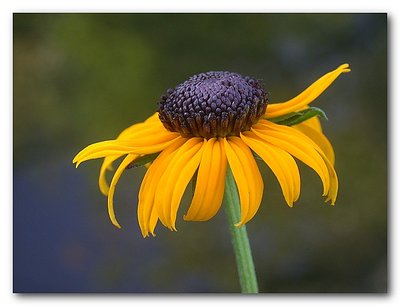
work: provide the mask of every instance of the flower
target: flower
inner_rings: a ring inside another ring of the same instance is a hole
[[[338,190],[338,181],[334,166],[334,154],[331,144],[324,135],[318,118],[314,117],[292,126],[276,123],[277,119],[308,109],[310,103],[318,97],[340,74],[350,71],[348,64],[344,64],[323,76],[297,96],[286,102],[268,104],[268,95],[257,80],[229,72],[209,72],[195,75],[160,98],[158,111],[145,121],[131,126],[124,130],[116,139],[99,142],[88,146],[78,153],[73,160],[77,167],[84,161],[99,158],[104,158],[100,171],[99,186],[102,193],[108,197],[108,210],[111,221],[115,226],[120,227],[113,210],[113,197],[116,185],[123,171],[141,160],[143,164],[147,155],[155,159],[149,165],[141,185],[138,197],[139,201],[137,210],[139,225],[143,236],[153,235],[158,219],[165,226],[172,230],[176,230],[176,218],[181,199],[190,180],[195,178],[195,187],[192,200],[184,220],[204,221],[213,217],[220,209],[223,199],[227,167],[230,167],[239,192],[241,219],[236,225],[240,226],[252,219],[260,205],[263,193],[263,181],[255,159],[255,155],[262,159],[270,168],[278,180],[286,203],[291,207],[300,195],[300,177],[298,168],[294,157],[311,167],[321,179],[323,188],[323,196],[334,205]],[[115,172],[110,185],[106,182],[106,170],[112,170],[113,161],[125,156]]]

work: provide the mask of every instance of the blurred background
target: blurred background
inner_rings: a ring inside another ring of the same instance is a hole
[[[157,237],[142,239],[136,217],[137,195],[145,170],[141,168],[125,171],[118,185],[114,201],[117,216],[123,228],[119,230],[112,225],[107,215],[106,198],[98,191],[97,180],[101,160],[88,161],[76,170],[71,160],[79,150],[93,142],[114,138],[123,129],[150,116],[156,109],[159,96],[194,74],[211,70],[227,70],[262,79],[272,102],[289,100],[319,77],[343,63],[350,63],[353,72],[341,76],[313,105],[324,109],[330,119],[323,126],[335,149],[340,188],[336,207],[323,203],[321,182],[314,172],[299,162],[303,188],[299,200],[291,210],[285,203],[276,179],[265,165],[260,164],[265,183],[263,202],[258,214],[247,224],[257,270],[260,292],[317,292],[382,293],[388,291],[387,246],[387,14],[14,14],[13,55],[13,147],[14,151],[13,194],[14,205],[13,236],[14,292],[116,292],[149,293],[214,292],[231,293],[240,291],[228,227],[223,209],[209,222],[185,222],[182,218],[188,203],[188,198],[182,203],[177,222],[178,232],[172,232],[159,225],[156,230]]]

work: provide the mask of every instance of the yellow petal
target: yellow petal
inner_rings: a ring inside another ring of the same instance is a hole
[[[204,148],[202,157],[198,171],[194,195],[190,206],[187,213],[184,217],[185,220],[198,221],[205,221],[210,219],[217,213],[221,206],[224,194],[227,161],[223,146],[222,140],[213,138],[208,140]]]
[[[321,154],[321,155],[324,159],[328,167],[330,178],[331,183],[331,187],[328,194],[326,201],[331,201],[331,204],[334,205],[336,201],[338,192],[338,178],[335,170],[332,164],[331,163],[324,154]]]
[[[305,145],[302,150],[307,150],[309,155],[312,152],[305,148],[311,146],[320,156],[323,160],[328,174],[329,185],[328,192],[326,193],[324,180],[323,179],[324,189],[324,195],[327,195],[327,201],[331,200],[333,205],[335,203],[337,195],[338,189],[338,180],[337,175],[334,168],[332,164],[326,156],[322,149],[311,139],[299,131],[293,128],[285,126],[278,125],[268,121],[264,120],[260,120],[254,127],[259,128],[264,133],[269,130],[270,131],[272,130],[276,132],[278,131],[279,135],[274,136],[284,138],[289,135],[291,136],[286,140],[293,141],[291,142],[300,148],[303,145]],[[295,156],[294,153],[287,150],[290,153]],[[314,156],[316,162],[320,163]],[[324,167],[322,167],[323,172],[325,173]],[[317,171],[317,169],[312,167],[313,169]],[[295,140],[302,140],[299,142]],[[321,180],[322,178],[320,174]]]
[[[251,152],[247,145],[238,137],[230,137],[227,139],[224,138],[224,146],[228,161],[234,177],[239,193],[241,208],[241,221],[235,225],[237,226],[242,225],[249,221],[255,214],[260,206],[263,190],[263,181],[257,165]]]
[[[179,140],[168,147],[159,154],[156,159],[152,162],[147,171],[141,184],[138,197],[139,199],[138,209],[137,211],[139,224],[143,237],[147,237],[150,232],[154,237],[154,231],[158,218],[158,214],[154,204],[156,189],[160,181],[162,175],[175,155],[179,147],[181,147],[187,139],[181,138]]]
[[[103,194],[107,196],[109,191],[109,186],[106,179],[106,171],[108,170],[112,170],[112,163],[122,155],[110,155],[112,156],[107,156],[105,157],[100,169],[99,179],[98,181],[100,190]]]
[[[156,190],[155,203],[159,216],[160,221],[167,227],[172,230],[176,230],[175,225],[177,211],[182,197],[188,183],[199,165],[201,158],[203,146],[205,139],[198,137],[193,137],[183,144],[179,150],[178,150],[165,171],[162,175]]]
[[[161,121],[159,119],[159,114],[160,113],[156,112],[154,114],[144,121],[147,123],[155,122],[157,123],[161,123]]]
[[[326,156],[332,165],[334,165],[335,159],[334,151],[332,146],[328,139],[326,137],[322,132],[315,129],[308,124],[309,119],[297,125],[291,126],[294,128],[298,130],[304,134],[312,140],[319,146]]]
[[[156,153],[161,151],[176,141],[181,137],[179,133],[174,133],[170,132],[167,134],[162,135],[158,134],[159,135],[146,136],[153,139],[146,139],[145,141],[141,142],[138,141],[130,144],[131,146],[131,151],[136,154],[145,155]]]
[[[152,129],[161,129],[162,125],[161,121],[156,121],[154,115],[145,121],[146,122],[137,123],[125,129],[118,135],[117,139],[129,139],[130,135],[132,135],[139,134],[143,132],[147,132]]]
[[[321,135],[315,136],[318,141],[314,141],[311,137],[303,137],[299,131],[295,130],[290,130],[298,136],[302,137],[304,142],[307,142],[314,147],[314,148],[320,155],[323,159],[327,167],[329,174],[330,186],[326,200],[326,201],[331,201],[331,204],[334,205],[337,197],[338,189],[338,178],[331,159],[334,160],[334,154],[332,148],[332,156],[329,158],[326,154],[325,150],[329,152],[329,148],[322,149],[319,143],[324,141],[317,138]],[[327,146],[331,146],[328,140],[326,139],[328,142]]]
[[[134,161],[137,156],[138,155],[132,154],[128,154],[118,167],[115,173],[111,182],[109,191],[108,196],[108,208],[109,216],[112,222],[116,227],[121,228],[115,216],[115,214],[113,204],[113,198],[116,185],[121,175],[128,165],[133,161]]]
[[[203,152],[197,175],[195,190],[192,201],[187,213],[184,217],[185,220],[189,220],[200,221],[196,216],[197,216],[204,202],[204,199],[206,195],[208,182],[209,179],[214,180],[218,174],[218,168],[212,168],[213,151],[214,143],[216,142],[216,138],[210,138],[204,146]],[[211,171],[214,171],[213,176],[209,176]]]
[[[139,133],[143,131],[147,131],[150,129],[162,129],[163,125],[159,119],[158,115],[158,111],[151,116],[143,122],[137,123],[132,125],[125,129],[120,133],[116,139],[129,139],[130,135]]]
[[[298,198],[300,193],[300,177],[297,165],[293,158],[287,152],[264,141],[252,132],[248,131],[241,134],[242,139],[256,154],[260,156],[271,169],[277,178],[282,190],[285,199],[290,208]]]
[[[121,132],[117,139],[99,142],[88,146],[79,152],[74,158],[73,163],[77,162],[78,164],[85,160],[113,155],[130,153],[139,154],[149,154],[158,152],[165,148],[170,142],[179,137],[179,133],[167,131],[160,121],[156,121],[153,119],[152,119],[143,123],[136,124],[128,128]],[[101,152],[103,152],[103,156],[101,156]]]
[[[299,124],[300,125],[307,126],[311,128],[312,128],[318,132],[322,133],[322,129],[320,121],[321,120],[317,117],[319,116],[315,116]],[[296,126],[298,126],[297,124]]]
[[[323,195],[327,195],[330,187],[330,179],[328,170],[326,164],[320,154],[316,150],[311,140],[303,134],[290,127],[275,124],[261,119],[257,124],[253,126],[252,130],[257,136],[274,145],[286,151],[300,160],[316,171],[320,177],[323,184]]]
[[[324,160],[327,166],[329,172],[330,180],[330,188],[325,202],[331,201],[331,204],[334,205],[336,201],[337,197],[338,189],[338,178],[335,170],[333,165],[321,148],[310,139],[310,143],[314,143],[315,148]]]
[[[73,163],[77,163],[77,166],[82,162],[91,158],[85,158],[88,156],[92,156],[90,155],[95,154],[100,155],[97,153],[104,151],[107,153],[102,157],[109,155],[113,155],[113,154],[106,154],[109,152],[118,152],[114,154],[115,155],[117,155],[121,152],[125,152],[123,153],[126,154],[130,147],[124,146],[117,140],[106,140],[108,141],[104,141],[92,144],[88,146],[82,150],[74,157],[73,162]]]
[[[82,157],[77,158],[76,161],[76,167],[78,167],[81,163],[92,159],[103,158],[109,156],[118,156],[120,157],[129,153],[133,153],[130,149],[130,147],[129,147],[106,143],[102,142],[101,145],[99,142],[98,146],[94,146],[90,149],[93,151],[87,154],[86,154]]]
[[[350,72],[349,65],[347,64],[343,64],[336,69],[326,74],[316,81],[300,94],[288,101],[270,104],[268,105],[265,116],[267,118],[272,118],[284,115],[293,112],[300,110],[303,107],[309,104],[325,91],[334,81],[337,77],[343,73]]]
[[[241,208],[241,222],[247,213],[249,209],[249,187],[246,178],[246,174],[243,169],[239,159],[236,154],[234,150],[226,139],[225,137],[223,140],[224,145],[224,149],[226,153],[228,162],[235,180],[239,195],[240,202]]]
[[[157,112],[151,116],[142,123],[138,123],[131,126],[127,128],[120,133],[116,139],[119,140],[126,140],[132,137],[136,137],[144,133],[149,133],[149,129],[155,129],[153,128],[161,129],[162,124],[158,117],[158,112]],[[100,169],[99,180],[99,186],[100,190],[104,195],[108,195],[109,186],[106,179],[106,170],[112,170],[112,163],[117,159],[127,153],[123,151],[116,155],[109,155],[105,157]],[[100,156],[104,155],[105,153],[104,151]]]
[[[161,151],[175,141],[180,137],[178,133],[166,132],[153,135],[154,134],[146,134],[141,138],[137,138],[130,140],[119,140],[121,139],[103,141],[88,146],[76,155],[73,161],[76,165],[78,167],[80,163],[92,159],[100,158],[112,155],[119,155],[121,156],[129,153],[141,155],[145,155],[159,152]]]
[[[137,138],[139,139],[155,133],[166,133],[170,132],[171,133],[170,131],[166,130],[160,121],[148,121],[150,122],[145,122],[137,124],[133,126],[129,127],[120,133],[117,139],[124,140],[136,139]]]

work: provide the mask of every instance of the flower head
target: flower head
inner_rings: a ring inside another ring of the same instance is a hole
[[[183,83],[179,85],[173,90],[168,90],[167,95],[161,97],[159,104],[159,118],[166,128],[171,131],[176,131],[185,137],[199,136],[208,139],[216,137],[239,136],[242,131],[249,130],[254,123],[265,113],[268,97],[261,86],[258,81],[232,72],[211,71],[193,76]]]
[[[261,203],[263,191],[263,181],[254,156],[263,160],[270,168],[280,184],[285,201],[290,207],[300,196],[300,176],[295,157],[313,169],[322,181],[323,196],[334,205],[338,190],[338,181],[334,166],[334,154],[331,144],[324,135],[318,118],[303,116],[301,121],[292,120],[288,127],[282,123],[310,110],[308,105],[314,100],[342,73],[351,71],[345,63],[319,79],[297,96],[286,102],[268,104],[268,95],[257,80],[230,72],[209,72],[195,75],[160,98],[159,111],[143,122],[129,127],[115,139],[99,142],[88,146],[77,154],[73,161],[77,166],[84,161],[97,158],[104,158],[100,171],[99,186],[102,193],[108,196],[108,213],[113,224],[120,228],[113,209],[113,197],[116,185],[123,171],[133,165],[151,161],[139,190],[138,219],[143,236],[153,235],[158,220],[172,230],[176,230],[176,218],[181,199],[189,182],[195,177],[195,188],[192,200],[184,220],[204,221],[213,217],[220,209],[223,199],[227,166],[231,168],[239,193],[241,212],[241,219],[237,226],[245,224],[255,215]],[[106,171],[112,169],[113,162],[124,156],[109,185],[106,180]]]

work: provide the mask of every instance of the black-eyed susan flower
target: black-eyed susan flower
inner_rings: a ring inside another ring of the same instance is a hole
[[[99,186],[102,193],[108,197],[108,210],[111,221],[115,226],[120,227],[113,210],[113,197],[116,185],[123,171],[136,163],[150,162],[140,188],[137,213],[140,228],[144,237],[153,234],[158,220],[171,230],[176,230],[176,218],[182,197],[189,182],[195,178],[195,187],[190,206],[184,216],[184,220],[203,221],[210,219],[219,211],[223,200],[227,167],[231,169],[239,193],[240,205],[240,220],[236,225],[241,226],[253,218],[261,203],[264,185],[255,157],[262,159],[270,168],[278,180],[286,203],[290,206],[300,197],[300,176],[295,158],[312,168],[322,180],[323,196],[334,205],[338,191],[338,180],[334,167],[334,154],[331,144],[323,134],[319,120],[315,115],[315,109],[308,107],[340,74],[351,71],[347,63],[323,76],[297,96],[286,102],[268,103],[269,97],[258,80],[235,73],[215,71],[195,75],[161,97],[158,111],[145,121],[134,125],[123,131],[116,139],[99,142],[88,146],[76,155],[73,161],[77,165],[91,159],[104,158],[100,171]],[[124,156],[108,186],[105,172],[112,169],[113,162]]]

